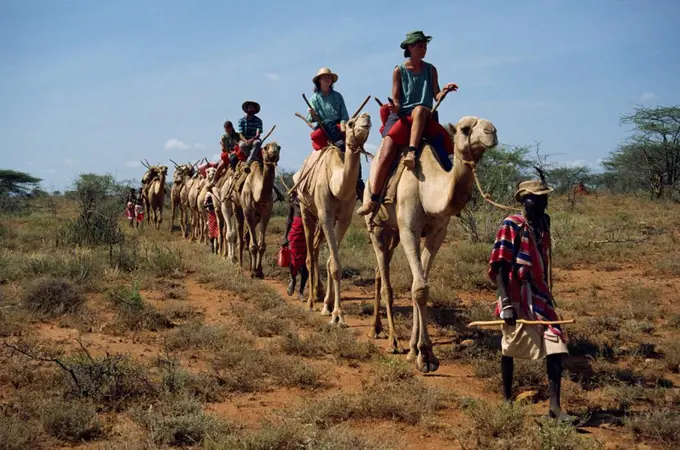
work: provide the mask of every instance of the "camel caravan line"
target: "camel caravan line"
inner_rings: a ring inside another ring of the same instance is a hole
[[[315,90],[310,100],[302,93],[309,114],[294,113],[310,128],[313,149],[293,177],[293,186],[286,188],[291,206],[283,248],[287,245],[292,222],[296,223],[295,244],[297,265],[305,261],[305,277],[300,292],[310,312],[316,303],[322,302],[321,314],[331,317],[331,325],[343,326],[341,245],[355,214],[363,217],[376,255],[374,313],[370,336],[375,339],[388,336],[390,352],[399,353],[403,351],[396,337],[390,267],[395,249],[401,243],[412,273],[413,326],[407,358],[423,373],[438,371],[439,363],[433,352],[427,328],[429,290],[428,281],[437,254],[445,238],[451,217],[460,213],[471,199],[476,187],[486,202],[514,213],[523,210],[496,203],[484,192],[477,175],[477,167],[485,152],[498,144],[497,130],[490,120],[466,115],[455,124],[439,125],[437,110],[447,94],[459,88],[452,82],[439,89],[434,66],[419,60],[424,54],[422,47],[430,38],[414,31],[402,45],[407,61],[394,69],[392,97],[385,104],[376,98],[380,111],[382,142],[375,156],[364,149],[373,125],[370,114],[363,111],[371,96],[349,117],[342,95],[332,88],[339,76],[323,67],[313,79]],[[248,274],[252,278],[264,278],[263,259],[267,248],[266,235],[275,197],[284,200],[275,185],[276,168],[281,156],[281,146],[276,142],[265,143],[275,126],[261,139],[262,122],[257,116],[261,105],[247,100],[242,106],[245,116],[238,121],[238,133],[230,121],[225,122],[220,162],[172,163],[175,168],[170,194],[172,211],[171,232],[178,209],[181,230],[184,237],[211,247],[213,253],[225,258],[239,268],[244,268],[244,250],[249,252]],[[141,181],[148,221],[158,229],[162,221],[167,166],[151,166],[145,161],[146,172]],[[520,324],[553,327],[572,322],[540,315],[508,317],[505,306],[500,321],[474,322],[469,326],[506,326],[518,319]],[[545,196],[550,191],[542,176],[537,188],[525,187],[516,198],[521,203],[525,195]],[[321,285],[320,247],[325,240],[330,255],[325,263],[327,287]],[[369,180],[364,184],[361,175],[361,155],[371,160]],[[417,88],[424,81],[411,73],[420,64],[418,70],[431,76],[431,83]],[[383,327],[379,313],[381,302],[386,306],[387,328]],[[295,287],[295,271],[291,265],[291,293]],[[302,294],[307,277],[309,281],[306,299]],[[521,215],[510,217],[522,224]],[[524,214],[535,209],[529,209],[524,202]],[[358,199],[363,205],[355,210]]]

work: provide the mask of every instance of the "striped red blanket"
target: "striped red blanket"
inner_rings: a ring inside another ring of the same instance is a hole
[[[544,231],[539,246],[525,218],[521,215],[512,215],[505,219],[497,233],[489,261],[489,267],[488,276],[495,284],[497,275],[497,263],[503,261],[511,264],[512,268],[509,278],[508,295],[520,318],[531,320],[559,320],[554,308],[553,298],[548,283],[546,266],[551,239],[549,231]],[[550,328],[556,335],[563,337],[558,326],[551,326]],[[501,307],[499,298],[495,311],[496,316],[500,316]]]

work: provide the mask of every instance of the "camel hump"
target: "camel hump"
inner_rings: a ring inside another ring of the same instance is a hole
[[[383,202],[387,204],[396,202],[397,190],[400,180],[404,172],[405,167],[401,162],[401,160],[408,149],[408,146],[398,146],[398,161],[396,161],[396,167],[392,168],[388,176],[384,198]],[[421,147],[416,153],[416,157],[422,169],[423,164],[427,159],[429,164],[433,159],[437,163],[442,170],[447,172],[450,171],[453,165],[448,155],[442,154],[431,144],[427,140],[423,139]]]

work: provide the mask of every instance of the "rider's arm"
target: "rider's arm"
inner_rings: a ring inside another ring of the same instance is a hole
[[[396,66],[393,72],[392,83],[392,98],[396,107],[400,106],[401,81],[400,68]]]
[[[434,101],[438,101],[440,96],[443,95],[440,88],[438,80],[438,73],[436,68],[433,64],[431,67],[432,72],[431,73],[433,90],[434,96]]]

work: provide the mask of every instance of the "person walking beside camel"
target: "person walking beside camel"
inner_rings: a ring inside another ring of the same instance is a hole
[[[549,252],[551,247],[550,218],[545,212],[548,202],[548,194],[554,191],[542,180],[533,180],[520,183],[514,198],[523,205],[523,213],[509,216],[503,222],[497,233],[490,256],[488,276],[497,286],[498,300],[495,313],[506,322],[502,327],[502,346],[501,369],[504,399],[511,402],[514,365],[514,359],[546,359],[550,399],[549,416],[563,422],[574,423],[576,418],[565,413],[561,408],[560,400],[562,369],[562,355],[569,354],[559,325],[534,325],[518,324],[516,319],[552,321],[558,320],[554,305],[548,274]]]

